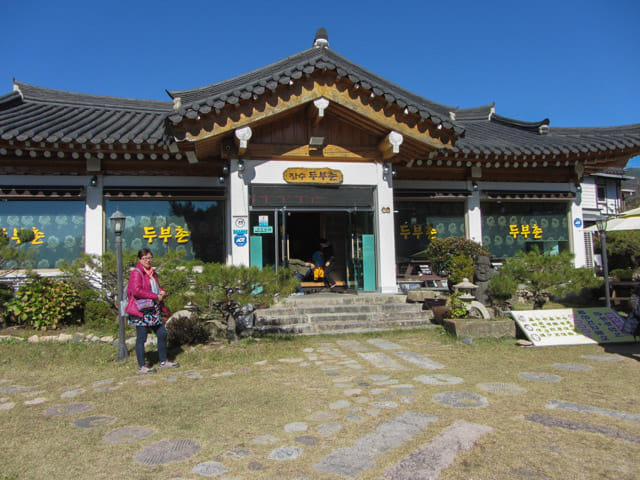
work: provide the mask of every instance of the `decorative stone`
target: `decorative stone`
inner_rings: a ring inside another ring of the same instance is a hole
[[[14,408],[15,404],[14,402],[9,402],[5,403],[0,403],[0,410],[9,410],[13,408]]]
[[[379,409],[393,409],[398,408],[398,403],[393,401],[383,401],[379,402],[372,402],[371,405]]]
[[[168,440],[149,445],[134,455],[134,460],[143,465],[160,465],[188,459],[200,451],[201,447],[196,441],[186,439],[180,440]]]
[[[208,477],[213,477],[221,475],[228,472],[228,471],[221,463],[213,461],[198,464],[190,471],[196,474]]]
[[[583,355],[582,358],[599,361],[606,362],[619,362],[625,360],[621,357],[616,355],[610,354],[603,354],[599,355]]]
[[[36,405],[41,404],[47,401],[47,399],[43,397],[40,397],[30,400],[24,402],[24,405]]]
[[[451,391],[449,392],[444,392],[434,395],[433,400],[438,403],[456,408],[479,408],[488,406],[489,402],[486,398],[476,394],[465,392],[455,392]]]

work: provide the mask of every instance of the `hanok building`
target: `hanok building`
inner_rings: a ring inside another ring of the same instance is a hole
[[[97,96],[38,87],[15,81],[13,91],[0,99],[0,225],[12,238],[17,227],[34,229],[38,269],[54,269],[62,259],[71,260],[83,252],[98,254],[114,247],[108,219],[117,209],[127,216],[123,247],[136,250],[146,245],[159,255],[170,249],[184,249],[188,258],[244,265],[277,266],[294,257],[309,260],[321,236],[332,241],[338,261],[336,272],[353,289],[397,292],[396,265],[420,255],[433,236],[462,236],[483,244],[499,260],[536,245],[545,251],[572,250],[578,267],[586,264],[580,185],[584,178],[611,168],[624,168],[628,159],[640,153],[640,125],[602,128],[551,128],[548,121],[526,122],[499,116],[492,105],[468,109],[450,107],[426,99],[377,76],[331,50],[321,28],[311,48],[253,72],[200,88],[168,92],[173,101],[151,101]]]

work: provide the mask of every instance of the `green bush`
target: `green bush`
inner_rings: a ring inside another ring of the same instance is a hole
[[[517,280],[511,277],[495,275],[489,280],[488,289],[491,300],[494,304],[503,305],[510,301],[517,291],[518,284]]]
[[[168,342],[173,347],[177,347],[183,345],[194,345],[206,343],[210,337],[210,332],[206,324],[202,321],[198,319],[195,314],[190,316],[185,316],[175,317],[169,322],[166,325],[168,333]]]
[[[466,318],[468,311],[468,306],[466,302],[460,298],[463,292],[454,292],[449,295],[447,300],[447,304],[449,307],[449,315],[453,318]]]
[[[489,284],[490,291],[494,296],[504,298],[509,294],[515,293],[515,288],[522,283],[531,293],[534,300],[534,309],[541,309],[550,298],[578,293],[581,289],[594,287],[600,283],[595,277],[592,270],[583,268],[578,269],[573,266],[573,255],[568,252],[560,252],[559,254],[541,253],[535,248],[527,253],[521,251],[514,257],[507,259],[497,274],[492,277]]]
[[[59,324],[68,323],[81,323],[81,300],[78,290],[72,285],[66,281],[33,275],[28,277],[26,282],[19,287],[14,298],[6,303],[6,314],[12,322],[42,330],[50,329],[56,329]]]
[[[451,287],[456,284],[462,282],[466,278],[473,283],[475,269],[473,258],[464,254],[453,256],[451,259],[449,267],[449,286]]]
[[[619,268],[617,269],[611,270],[609,273],[611,277],[617,278],[620,281],[632,281],[634,271],[630,268]]]
[[[451,273],[452,259],[457,256],[464,255],[473,259],[479,256],[490,256],[489,251],[480,244],[462,237],[452,237],[440,238],[436,237],[431,240],[426,250],[424,250],[420,257],[431,262],[432,270],[436,273]],[[468,280],[473,281],[473,274]]]

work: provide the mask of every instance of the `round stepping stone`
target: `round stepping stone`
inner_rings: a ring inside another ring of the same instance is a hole
[[[308,435],[303,435],[295,438],[295,441],[304,445],[309,446],[315,446],[319,441],[320,440],[316,437]]]
[[[526,392],[526,389],[518,386],[514,384],[500,383],[481,383],[476,385],[478,389],[488,393],[492,393],[502,395],[516,395],[521,394]]]
[[[156,433],[156,431],[152,429],[139,427],[123,427],[125,428],[118,429],[108,433],[103,438],[103,440],[110,443],[117,443],[130,442],[144,439]]]
[[[398,403],[393,401],[383,401],[379,402],[372,402],[370,405],[379,409],[393,409],[398,408]]]
[[[91,428],[96,428],[105,425],[109,425],[115,421],[115,417],[101,416],[91,416],[74,421],[74,425],[80,428],[90,429]]]
[[[486,398],[479,395],[467,392],[444,392],[434,395],[433,400],[438,403],[456,408],[476,408],[485,407],[490,404]]]
[[[47,401],[47,399],[43,397],[40,397],[27,401],[24,402],[24,405],[36,405],[41,404]]]
[[[364,421],[365,419],[359,415],[355,413],[350,413],[345,416],[345,420],[356,423],[360,423]]]
[[[328,421],[336,419],[338,415],[334,412],[326,411],[318,411],[306,417],[307,420],[325,422],[323,421]]]
[[[592,367],[588,365],[568,363],[564,364],[554,364],[553,366],[558,369],[568,371],[578,372],[583,371],[588,371],[592,369]]]
[[[184,374],[184,377],[191,379],[201,379],[204,377],[198,372],[190,372],[192,373],[188,373]]]
[[[292,460],[299,458],[303,452],[301,448],[294,446],[284,446],[274,450],[269,454],[268,459],[273,460],[281,461]]]
[[[134,455],[134,460],[140,464],[149,466],[166,464],[172,462],[185,460],[193,456],[201,450],[201,446],[195,441],[187,439],[179,440],[168,440],[149,445]]]
[[[345,400],[340,400],[330,404],[329,407],[332,410],[337,410],[347,408],[352,404],[349,401]]]
[[[228,472],[228,471],[221,463],[213,461],[198,464],[190,471],[196,474],[208,477],[212,477],[221,475]]]
[[[0,403],[0,410],[9,410],[15,407],[15,403],[11,402],[6,402],[8,403]]]
[[[522,373],[518,376],[527,380],[538,382],[546,382],[551,383],[560,382],[562,379],[562,377],[556,375],[544,373],[532,373]]]
[[[225,371],[227,372],[216,373],[211,375],[212,378],[216,378],[229,376],[233,376],[234,374],[233,372]],[[191,377],[187,377],[190,378],[204,378],[201,376],[197,376],[198,374],[192,374],[196,376]]]
[[[608,362],[618,362],[623,361],[623,358],[616,355],[610,354],[605,354],[601,355],[583,355],[582,358],[599,361]]]
[[[342,430],[343,426],[341,424],[334,422],[327,422],[319,425],[317,429],[317,433],[323,437],[327,437],[332,436]]]
[[[62,398],[73,398],[85,392],[85,390],[81,388],[77,388],[79,389],[75,389],[66,391],[59,396]]]
[[[299,358],[286,358],[278,359],[279,362],[286,363],[299,363],[305,361],[303,360],[305,359],[297,357]]]
[[[112,378],[108,379],[107,379],[94,382],[92,386],[95,387],[103,386],[108,384],[113,383],[114,379]]]
[[[430,375],[422,375],[414,378],[414,380],[429,385],[453,385],[462,383],[464,381],[462,378],[444,374],[434,374]]]
[[[245,448],[236,448],[236,449],[229,451],[225,453],[225,456],[235,459],[241,459],[249,457],[253,455],[253,451],[250,450]]]
[[[365,396],[361,397],[358,397],[353,400],[357,403],[365,404],[363,403],[369,403],[369,398]]]
[[[371,389],[371,391],[369,393],[374,396],[380,395],[388,392],[388,389],[386,388],[374,388],[376,389]]]
[[[52,406],[44,412],[44,415],[51,416],[61,416],[82,413],[92,410],[95,406],[91,403],[72,403],[72,404]]]
[[[357,396],[361,394],[362,393],[362,389],[349,388],[349,389],[344,390],[343,393],[346,396]]]
[[[96,388],[95,387],[94,391],[99,392],[108,392],[117,390],[122,386],[118,385],[114,385],[110,386],[107,386]]]
[[[307,431],[308,427],[307,423],[301,422],[293,422],[286,425],[285,425],[284,429],[285,431],[290,433],[295,432],[302,432]]]
[[[274,443],[278,441],[278,440],[275,436],[266,434],[268,435],[263,435],[256,437],[252,439],[252,443],[259,445],[266,445]]]
[[[253,471],[257,471],[264,470],[265,466],[261,463],[256,461],[252,461],[248,463],[247,468],[248,470]]]
[[[22,386],[20,385],[12,385],[6,387],[0,388],[0,393],[15,393],[26,392],[32,390],[36,388],[35,386],[31,387]]]

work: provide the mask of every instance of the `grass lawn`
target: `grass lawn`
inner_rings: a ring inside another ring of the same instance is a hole
[[[382,423],[408,411],[436,416],[437,420],[398,447],[376,456],[374,464],[360,473],[357,479],[381,479],[385,470],[430,441],[459,419],[493,428],[468,451],[457,453],[453,465],[441,472],[440,479],[637,479],[640,454],[640,349],[639,344],[534,348],[517,347],[514,340],[479,341],[466,345],[446,335],[440,327],[432,330],[272,339],[190,348],[175,353],[182,367],[144,376],[136,375],[134,351],[125,362],[116,362],[117,347],[105,344],[0,342],[0,479],[188,479],[205,478],[191,470],[203,462],[220,462],[228,471],[218,479],[348,479],[312,468],[334,449],[351,446]],[[157,442],[184,439],[195,441],[202,449],[190,458],[159,465],[142,465],[133,457],[144,448]],[[445,366],[433,371],[400,360],[397,356],[368,342],[381,338]],[[436,394],[450,391],[467,392],[486,397],[489,405],[476,408],[455,408],[434,401]],[[404,368],[395,370],[375,366],[345,344],[347,340],[396,360]],[[636,416],[629,417],[547,408],[553,399]],[[299,446],[303,452],[299,458],[286,461],[269,460],[270,452],[281,446]],[[460,378],[460,384],[428,385],[415,380],[419,376],[436,374]],[[323,434],[317,412],[328,412],[341,430],[332,434]],[[133,427],[149,436],[108,442],[109,434]],[[517,392],[488,393],[481,385],[489,383],[521,387]],[[542,373],[559,377],[557,383],[523,379],[521,373]],[[86,405],[90,410],[60,415],[68,405]],[[266,434],[278,439],[269,445],[254,440]],[[555,427],[531,420],[552,417]],[[284,428],[295,422],[304,426],[294,432]],[[377,408],[375,401],[396,405],[392,408]],[[584,366],[583,370],[566,370],[566,364]],[[96,423],[87,429],[77,424],[83,420]],[[301,443],[301,436],[314,445]]]

